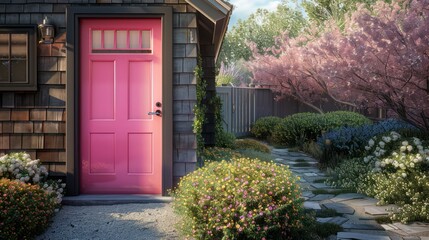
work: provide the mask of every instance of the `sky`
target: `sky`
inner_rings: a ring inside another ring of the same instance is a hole
[[[250,14],[254,12],[259,8],[264,8],[270,10],[275,10],[277,6],[281,1],[282,0],[230,0],[230,3],[234,5],[234,8],[232,16],[230,22],[230,27],[234,25],[237,21],[239,19],[246,19]]]

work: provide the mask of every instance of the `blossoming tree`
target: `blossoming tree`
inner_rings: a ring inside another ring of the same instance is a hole
[[[324,33],[317,36],[309,34],[292,39],[285,37],[279,38],[275,47],[266,50],[264,54],[253,51],[253,59],[249,64],[256,82],[269,86],[283,96],[290,96],[320,112],[324,112],[315,103],[321,99],[327,97],[346,106],[357,107],[383,107],[394,112],[402,119],[424,130],[429,131],[429,27],[429,0],[414,1],[410,0],[397,0],[389,4],[381,1],[376,3],[371,11],[362,6],[347,20],[344,31],[339,30],[336,24],[328,24]]]

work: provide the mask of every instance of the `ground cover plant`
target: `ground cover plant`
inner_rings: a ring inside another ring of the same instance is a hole
[[[235,141],[235,148],[240,149],[250,149],[266,153],[270,153],[271,151],[269,146],[265,144],[260,142],[253,139],[239,139]]]

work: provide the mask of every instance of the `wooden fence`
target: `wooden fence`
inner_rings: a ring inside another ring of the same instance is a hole
[[[287,98],[276,101],[275,99],[275,95],[270,89],[262,88],[247,88],[225,87],[216,87],[217,94],[221,99],[223,104],[222,111],[224,125],[224,129],[229,132],[234,133],[237,137],[249,135],[251,126],[259,118],[267,116],[274,116],[283,117],[300,112],[310,112],[315,111],[293,99]],[[341,110],[341,107],[331,102],[321,102],[317,105],[325,111],[332,111]]]

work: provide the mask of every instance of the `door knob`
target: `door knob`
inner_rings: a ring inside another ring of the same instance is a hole
[[[161,110],[157,110],[154,112],[148,112],[148,115],[152,115],[161,116],[162,113]]]

